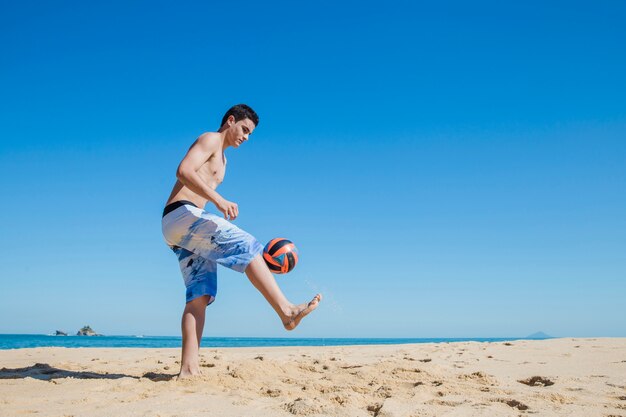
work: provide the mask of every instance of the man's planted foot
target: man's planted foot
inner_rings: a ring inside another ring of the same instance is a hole
[[[191,378],[202,375],[199,368],[197,368],[181,367],[181,369],[177,377],[177,380]]]

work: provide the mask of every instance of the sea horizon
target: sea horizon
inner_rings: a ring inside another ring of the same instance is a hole
[[[284,346],[339,346],[362,345],[378,345],[428,343],[476,342],[502,342],[520,340],[542,340],[555,338],[551,336],[543,337],[452,337],[439,338],[433,337],[409,338],[379,338],[375,337],[355,338],[318,337],[314,338],[298,337],[226,337],[208,336],[202,338],[202,348],[213,347],[217,348],[230,347],[261,347]],[[0,350],[28,348],[49,347],[81,348],[85,347],[100,348],[178,348],[182,346],[182,336],[128,335],[112,335],[92,336],[40,334],[0,334]]]

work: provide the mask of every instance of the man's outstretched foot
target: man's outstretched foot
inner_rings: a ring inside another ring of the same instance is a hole
[[[303,318],[317,308],[322,298],[322,294],[318,294],[307,304],[301,304],[293,307],[291,312],[283,319],[283,323],[286,330],[291,330],[295,329]]]

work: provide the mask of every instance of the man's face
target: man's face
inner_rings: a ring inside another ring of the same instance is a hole
[[[231,146],[236,148],[240,146],[243,142],[248,140],[250,134],[254,131],[255,127],[254,123],[248,118],[241,120],[237,122],[234,122],[234,116],[229,116],[233,119],[228,121],[233,122],[229,128],[229,130],[231,133]]]

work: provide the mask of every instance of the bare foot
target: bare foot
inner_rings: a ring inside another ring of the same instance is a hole
[[[185,367],[183,369],[181,366],[181,369],[177,377],[177,380],[179,380],[191,378],[202,375],[199,368],[193,369]]]
[[[318,294],[307,304],[302,304],[293,307],[291,314],[287,315],[283,321],[284,326],[286,330],[291,330],[295,329],[303,318],[317,308],[322,298],[322,294]]]

